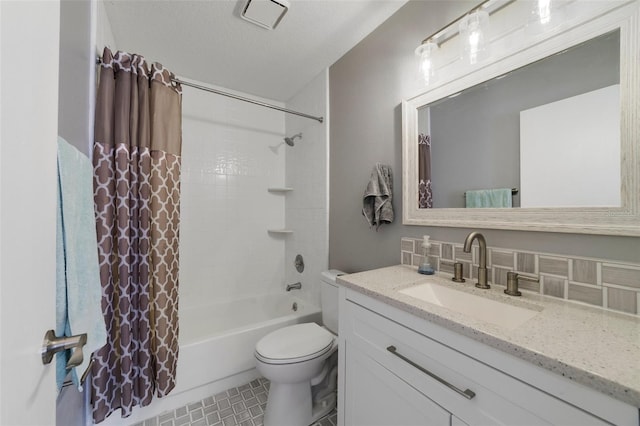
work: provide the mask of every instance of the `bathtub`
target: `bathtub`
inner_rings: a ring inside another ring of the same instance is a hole
[[[177,383],[173,391],[165,398],[155,398],[149,406],[134,408],[132,415],[126,419],[126,424],[132,424],[202,399],[227,389],[247,383],[260,376],[255,369],[254,349],[258,340],[268,333],[284,326],[305,322],[321,322],[321,312],[319,308],[289,294],[274,294],[193,308],[181,308],[179,313],[180,323],[180,350],[177,371]],[[122,424],[119,411],[115,411],[103,424],[108,425]]]
[[[288,294],[276,294],[259,297],[243,299],[223,304],[180,310],[180,350],[177,374],[177,384],[174,392],[179,393],[255,368],[254,349],[258,340],[268,333],[284,326],[305,322],[321,322],[320,309]]]

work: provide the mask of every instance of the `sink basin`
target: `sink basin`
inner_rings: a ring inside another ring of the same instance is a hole
[[[445,286],[432,283],[426,283],[398,291],[401,293],[462,314],[509,329],[515,329],[538,314],[538,311],[520,307],[455,290]]]

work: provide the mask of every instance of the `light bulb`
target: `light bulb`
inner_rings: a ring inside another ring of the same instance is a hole
[[[437,62],[436,64],[438,45],[434,42],[430,41],[426,41],[415,49],[416,55],[420,58],[419,67],[420,73],[424,80],[426,85],[432,83],[436,76]]]
[[[532,0],[525,30],[529,34],[535,35],[544,33],[560,25],[565,21],[567,0]]]
[[[478,62],[479,51],[479,47],[481,35],[479,31],[473,31],[469,36],[469,61],[472,65]]]
[[[475,64],[486,58],[489,53],[488,36],[489,14],[485,11],[477,10],[462,18],[459,25],[459,31],[461,39],[462,51],[462,56],[470,64]]]
[[[537,14],[540,24],[548,24],[551,20],[551,0],[537,0]]]

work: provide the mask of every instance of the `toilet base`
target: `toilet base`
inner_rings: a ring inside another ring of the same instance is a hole
[[[316,421],[330,413],[336,406],[337,399],[335,392],[331,392],[320,399],[316,401],[312,401],[311,388],[309,382],[305,382],[297,384],[289,384],[279,385],[271,382],[264,417],[264,426],[307,426],[312,424]]]
[[[271,381],[264,417],[264,426],[294,426],[309,425],[311,421],[312,406],[311,389],[308,381],[296,384],[278,384]]]

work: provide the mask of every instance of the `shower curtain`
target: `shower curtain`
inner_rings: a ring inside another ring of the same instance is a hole
[[[172,74],[157,63],[149,66],[142,56],[118,52],[114,55],[105,47],[102,59],[96,105],[95,138],[93,155],[94,173],[94,193],[102,294],[102,308],[108,332],[107,344],[94,354],[92,369],[92,401],[94,422],[100,422],[116,409],[121,408],[122,417],[130,416],[132,407],[149,405],[155,393],[159,397],[165,396],[174,388],[178,349],[178,257],[181,144],[181,87],[171,82]]]
[[[419,208],[433,208],[433,197],[431,183],[431,141],[430,136],[422,133],[420,133],[418,139],[418,180],[419,178],[418,192]]]

